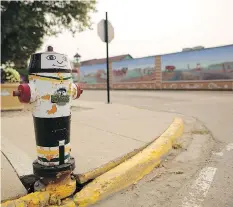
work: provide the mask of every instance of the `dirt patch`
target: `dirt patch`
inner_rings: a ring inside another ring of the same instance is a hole
[[[182,148],[182,144],[180,143],[174,143],[172,146],[173,149],[181,149]]]

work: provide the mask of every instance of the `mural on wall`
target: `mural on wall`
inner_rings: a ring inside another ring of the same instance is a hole
[[[77,66],[77,68],[73,68],[72,71],[72,78],[74,83],[80,82],[80,70]]]
[[[93,65],[81,66],[80,69],[80,83],[85,84],[101,84],[106,83],[107,77],[106,68],[106,64],[95,64],[97,65]]]
[[[136,82],[151,81],[155,80],[155,57],[146,57],[144,58],[140,58],[128,60],[124,60],[119,62],[113,62],[112,65],[113,83],[132,82]]]
[[[226,46],[215,48],[206,49],[193,51],[183,52],[174,54],[170,54],[161,56],[161,60],[162,78],[163,81],[177,81],[214,80],[228,80],[233,79],[233,45],[229,45],[231,46]]]

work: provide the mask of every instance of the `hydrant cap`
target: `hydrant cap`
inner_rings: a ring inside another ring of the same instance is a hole
[[[30,102],[31,94],[30,88],[28,84],[20,84],[18,87],[19,96],[18,97],[20,101],[20,102],[24,103],[28,103]]]
[[[53,47],[52,46],[48,46],[47,51],[51,51],[49,52],[53,51]]]

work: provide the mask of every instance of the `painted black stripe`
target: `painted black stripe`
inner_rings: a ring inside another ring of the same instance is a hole
[[[64,140],[65,140],[65,144],[68,144],[70,141],[70,128],[71,116],[65,116],[67,117],[47,118],[33,117],[34,123],[34,127],[36,140],[36,144],[39,146],[46,147],[58,147],[59,145],[59,141]]]
[[[47,158],[41,157],[37,157],[38,159],[39,160],[43,162],[59,162],[59,166],[60,164],[60,158],[54,158],[50,160],[45,159]],[[64,160],[65,160],[70,157],[70,154],[66,154],[68,155],[64,156],[64,159],[62,164],[64,164]]]
[[[65,156],[65,149],[64,144],[63,146],[59,146],[59,165],[64,164]]]
[[[31,55],[31,57],[29,67],[29,74],[34,70],[37,68],[41,68],[41,54],[37,53],[39,54],[35,54]]]
[[[56,69],[52,68],[41,69],[39,68],[35,68],[31,69],[30,67],[29,72],[29,74],[36,73],[59,73],[57,72],[62,73],[71,73],[72,71],[71,69],[67,69],[57,68]]]
[[[30,74],[32,75],[40,77],[43,77],[57,80],[69,80],[73,78],[71,77],[72,76],[68,77],[62,79],[58,77],[46,76],[35,74]]]
[[[33,172],[36,176],[41,177],[52,177],[52,178],[56,177],[59,172],[72,171],[75,169],[75,159],[72,157],[70,157],[67,163],[66,163],[62,165],[58,165],[54,167],[48,166],[43,165],[38,163],[38,160],[35,160],[33,163]]]

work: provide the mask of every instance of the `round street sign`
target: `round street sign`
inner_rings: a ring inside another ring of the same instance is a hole
[[[107,21],[103,19],[98,23],[97,28],[98,35],[103,42],[106,42],[106,38],[105,40],[106,35],[105,26],[105,21]],[[110,43],[114,38],[114,29],[111,23],[108,20],[108,43]]]

